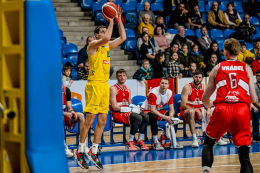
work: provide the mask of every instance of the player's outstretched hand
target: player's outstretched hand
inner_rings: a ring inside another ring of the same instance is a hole
[[[102,14],[103,18],[109,22],[109,23],[112,22],[113,22],[113,18],[111,18],[107,17],[103,12]]]
[[[122,7],[121,8],[119,4],[118,6],[118,11],[116,17],[115,15],[115,19],[118,21],[116,22],[121,21],[121,16],[123,12]]]

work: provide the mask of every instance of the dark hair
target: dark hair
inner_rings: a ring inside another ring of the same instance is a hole
[[[163,80],[167,80],[169,83],[169,78],[165,76],[164,75],[161,79],[161,82]]]
[[[204,28],[206,28],[207,31],[207,27],[203,25],[200,29],[201,30]]]
[[[231,2],[230,2],[226,4],[226,8],[227,8],[231,5],[233,8],[234,6],[235,5]]]
[[[118,77],[118,74],[125,73],[127,77],[127,74],[125,70],[123,69],[119,69],[116,73],[116,77]]]
[[[239,55],[241,46],[240,45],[239,41],[233,38],[229,38],[231,39],[228,39],[224,42],[223,47],[224,45],[224,49],[228,51],[230,55],[234,55],[235,56]]]
[[[158,35],[157,32],[157,28],[159,28],[164,29],[160,26],[157,26],[154,30],[154,35]]]
[[[71,66],[67,64],[65,64],[63,68],[63,72],[65,72],[65,71],[70,69],[71,71]]]
[[[214,41],[210,44],[210,48],[212,48],[213,44],[217,44],[217,45],[219,44],[215,41]]]
[[[187,46],[188,49],[188,45],[184,43],[183,45],[182,43],[181,51],[185,45],[186,46]]]
[[[88,36],[86,40],[87,46],[88,44],[88,39],[92,37],[93,38],[95,37],[92,36]]]
[[[212,54],[211,53],[210,59],[213,54],[214,56],[215,54],[218,59],[218,55],[214,53]]]
[[[260,40],[257,40],[255,43],[255,47],[257,43],[260,42]]]
[[[186,5],[182,2],[180,2],[177,6],[178,8],[181,4],[185,6]]]
[[[142,66],[145,62],[149,62],[149,60],[148,59],[143,59],[142,62]]]
[[[256,74],[260,73],[260,70],[257,70]]]
[[[196,4],[194,5],[193,6],[193,10],[194,8],[195,7],[200,5]]]
[[[174,43],[172,43],[172,47],[175,45],[177,45],[179,49],[179,45],[180,44]]]
[[[246,46],[246,43],[245,42],[241,42],[240,44],[241,48],[242,46]]]
[[[196,70],[193,75],[195,76],[196,75],[200,75],[200,73],[203,77],[203,73],[202,70]]]
[[[155,64],[160,63],[160,56],[161,58],[164,54],[161,52],[160,52],[156,54],[155,57],[155,61],[154,62]]]
[[[146,33],[149,37],[148,33],[144,32],[140,35],[140,36],[142,39],[144,35],[145,37]]]
[[[89,63],[89,60],[87,59],[84,61],[84,66],[85,64],[85,63]]]
[[[200,47],[196,44],[192,44],[194,45],[190,48],[192,49],[197,46],[198,47]]]
[[[102,25],[98,26],[97,26],[94,31],[94,34],[99,34],[100,29],[102,28],[106,28],[106,26]]]

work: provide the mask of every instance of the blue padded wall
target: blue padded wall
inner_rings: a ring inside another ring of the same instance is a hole
[[[67,161],[64,150],[64,127],[62,113],[61,75],[61,57],[59,32],[52,2],[47,0],[43,1],[25,1],[25,43],[26,65],[26,137],[26,152],[31,173],[45,173],[56,172],[69,173]]]

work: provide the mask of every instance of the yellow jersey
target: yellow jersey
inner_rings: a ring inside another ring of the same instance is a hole
[[[88,55],[89,63],[89,70],[88,81],[92,81],[107,82],[109,78],[110,74],[110,49],[108,45],[106,43],[105,45],[98,47],[98,49],[94,55]],[[88,53],[88,47],[87,49],[87,55]]]

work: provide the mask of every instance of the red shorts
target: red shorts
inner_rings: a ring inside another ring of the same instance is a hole
[[[77,123],[71,124],[71,119],[69,117],[65,116],[63,116],[64,118],[65,127],[66,125],[69,129],[70,127],[70,130],[73,130],[76,124]]]
[[[187,116],[187,114],[185,117],[185,111],[187,110],[180,110],[180,118],[183,120],[187,123],[188,123]],[[198,114],[196,112],[195,114],[195,118],[194,116],[195,120],[200,121],[202,120],[198,118]],[[196,109],[200,110],[201,113],[201,109],[199,108]]]
[[[113,119],[115,122],[123,123],[127,125],[130,125],[130,119],[129,119],[131,112],[123,112],[125,113],[118,112],[114,112],[112,113]]]
[[[218,104],[217,104],[210,119],[209,123],[206,129],[206,134],[210,137],[217,140],[218,141],[228,130],[232,134],[233,142],[236,147],[245,145],[250,146],[251,144],[250,117],[251,119],[250,109],[247,104],[243,103],[229,104],[220,103]]]
[[[163,109],[159,110],[160,113],[164,115],[169,111],[165,110],[161,110]],[[150,111],[151,110],[144,110],[141,112],[148,114]],[[158,121],[161,121],[162,119],[162,118],[158,116]]]

